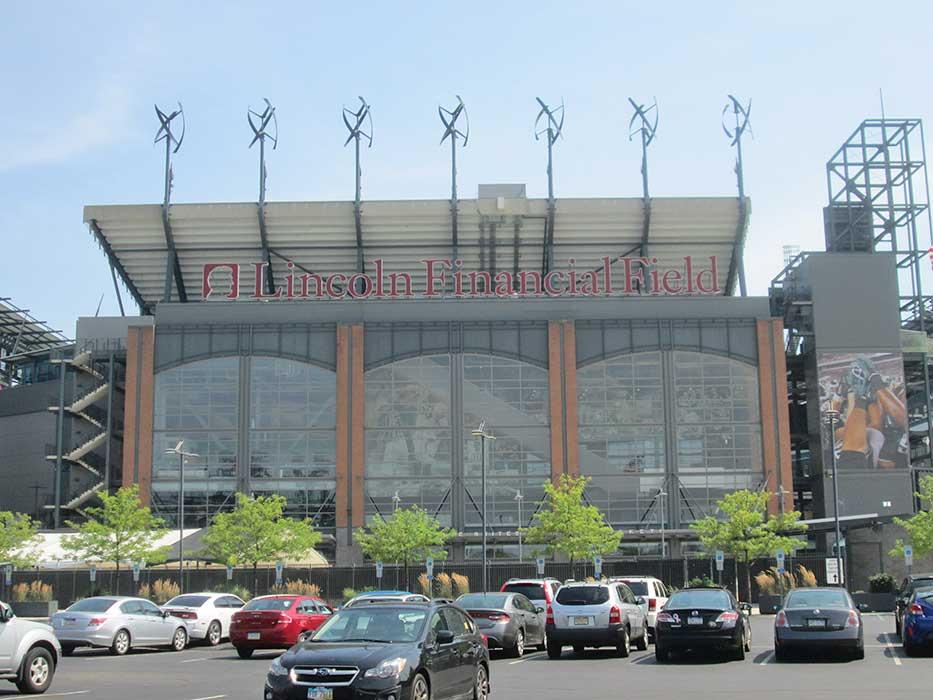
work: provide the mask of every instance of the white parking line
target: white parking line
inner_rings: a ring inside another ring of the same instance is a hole
[[[774,651],[770,651],[758,664],[762,666],[769,664],[774,658]]]
[[[221,695],[210,696],[199,698],[192,699],[195,700],[218,700],[222,698],[226,698],[227,697],[226,693]]]
[[[543,652],[538,652],[524,656],[520,659],[513,661],[509,662],[509,665],[513,665],[517,664],[522,663],[533,658],[540,656]],[[206,700],[205,698],[200,700]]]
[[[887,647],[891,652],[891,656],[894,662],[897,666],[901,666],[902,664],[894,644],[892,641],[892,636],[890,632],[885,635],[888,641]]]
[[[199,658],[189,659],[181,661],[179,662],[182,664],[197,662],[208,660],[212,657],[201,657]]]

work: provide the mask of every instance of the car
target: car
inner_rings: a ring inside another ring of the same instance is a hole
[[[793,651],[812,649],[845,652],[857,659],[864,659],[864,630],[860,611],[846,590],[841,588],[796,588],[787,594],[775,616],[774,627],[774,650],[776,661],[786,660]]]
[[[492,648],[503,648],[509,655],[517,658],[524,655],[526,647],[535,646],[542,650],[546,647],[546,639],[545,626],[539,616],[545,609],[534,606],[528,598],[520,593],[496,593],[468,593],[459,597],[455,602],[470,615],[479,630],[487,639],[487,647]]]
[[[287,649],[296,643],[303,632],[315,630],[329,618],[333,613],[322,599],[301,595],[269,595],[255,598],[233,614],[230,629],[230,640],[241,659],[249,659],[256,650],[273,649]]]
[[[896,596],[894,616],[895,620],[895,634],[900,637],[902,633],[901,627],[907,606],[909,601],[916,589],[933,587],[933,573],[908,575],[904,578]]]
[[[657,612],[663,608],[669,598],[669,593],[664,583],[655,577],[645,576],[626,576],[610,579],[614,581],[618,581],[626,584],[636,596],[643,598],[647,604],[647,610],[649,637],[654,639]]]
[[[353,598],[344,604],[344,608],[360,604],[383,603],[402,603],[406,602],[417,603],[426,603],[431,601],[426,596],[405,591],[386,591],[373,591],[361,594]]]
[[[547,617],[546,632],[546,649],[549,658],[556,659],[561,656],[563,646],[571,645],[576,653],[581,653],[586,648],[615,647],[619,656],[628,657],[632,643],[639,650],[647,650],[648,642],[647,616],[641,606],[644,601],[634,595],[630,588],[622,583],[597,582],[593,583],[574,583],[562,586],[558,591]]]
[[[245,602],[237,596],[224,593],[203,592],[175,596],[161,608],[173,616],[187,621],[189,633],[193,640],[200,640],[211,646],[217,646],[222,639],[228,637],[233,614],[244,606]]]
[[[70,656],[77,647],[107,647],[112,655],[125,655],[132,647],[145,647],[164,646],[176,651],[184,651],[189,641],[187,622],[162,611],[152,602],[142,598],[114,596],[98,596],[80,600],[63,611],[55,613],[51,619],[52,627],[61,645],[63,656]]]
[[[667,661],[672,650],[682,651],[725,650],[736,660],[744,660],[745,653],[751,650],[752,634],[749,618],[752,607],[746,603],[739,603],[728,589],[717,587],[684,588],[672,594],[662,610],[657,614],[655,636],[655,657],[658,662]]]
[[[51,686],[55,672],[62,655],[61,645],[49,625],[17,618],[10,606],[0,600],[0,677],[15,684],[21,694],[42,694]]]
[[[353,606],[339,610],[305,641],[293,647],[272,663],[267,675],[263,698],[268,700],[369,698],[373,700],[444,700],[456,698],[487,700],[489,693],[489,654],[476,625],[464,611],[454,605],[428,603],[398,603]]]
[[[902,621],[902,641],[904,652],[909,656],[915,656],[923,646],[933,643],[933,587],[915,589],[907,603]]]
[[[543,578],[511,578],[503,584],[499,591],[523,594],[529,599],[536,608],[541,608],[542,612],[538,614],[542,625],[546,625],[546,611],[552,605],[554,598],[561,584],[557,578],[545,577]]]

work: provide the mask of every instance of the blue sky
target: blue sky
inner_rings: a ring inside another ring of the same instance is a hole
[[[650,153],[651,189],[655,196],[734,195],[733,152],[719,127],[727,92],[753,100],[753,137],[746,144],[746,186],[753,207],[746,261],[751,293],[763,294],[781,264],[782,243],[821,247],[821,206],[826,202],[825,161],[863,118],[880,116],[878,89],[883,88],[888,116],[926,118],[931,112],[929,27],[933,10],[928,3],[706,3],[550,2],[393,3],[163,2],[156,3],[38,2],[7,4],[0,33],[4,54],[5,107],[0,114],[0,181],[5,249],[1,293],[72,335],[76,316],[93,314],[103,293],[102,314],[118,313],[108,267],[81,220],[84,204],[155,203],[161,199],[161,151],[151,143],[157,126],[152,106],[184,102],[189,132],[175,163],[175,201],[252,201],[257,195],[256,152],[250,150],[245,110],[269,96],[278,109],[281,145],[269,158],[268,200],[350,199],[353,187],[352,152],[342,146],[345,134],[339,110],[363,94],[372,105],[376,141],[364,155],[364,199],[447,197],[448,150],[439,147],[438,103],[452,104],[458,92],[468,104],[473,134],[459,161],[461,196],[473,197],[479,182],[525,182],[531,197],[546,193],[544,144],[534,141],[535,96],[566,104],[565,138],[557,147],[555,162],[557,196],[640,196],[639,147],[627,139],[628,97],[659,100],[661,125]]]

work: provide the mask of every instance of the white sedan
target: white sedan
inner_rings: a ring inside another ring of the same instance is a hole
[[[245,605],[244,601],[235,595],[223,593],[204,592],[178,595],[168,602],[161,608],[172,616],[186,620],[189,633],[192,640],[202,640],[212,646],[218,645],[223,638],[229,638],[229,632],[232,615]]]

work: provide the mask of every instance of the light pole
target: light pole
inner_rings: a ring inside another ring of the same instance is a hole
[[[826,409],[824,413],[824,420],[829,423],[830,437],[829,441],[833,484],[833,505],[835,532],[835,554],[837,570],[837,583],[842,584],[843,580],[843,575],[841,549],[841,534],[839,514],[838,480],[837,463],[835,451],[835,424],[841,415],[839,411],[834,409]]]
[[[521,529],[523,525],[522,506],[524,496],[520,490],[517,490],[514,499],[518,505],[518,536],[519,558],[520,563],[523,562],[523,546]]]
[[[486,474],[486,441],[496,439],[491,433],[486,430],[486,423],[483,419],[479,426],[471,432],[473,437],[481,440],[481,496],[482,504],[481,508],[482,530],[482,576],[483,592],[488,591],[488,566],[487,543],[487,497]]]
[[[661,541],[661,559],[664,560],[666,551],[665,542],[665,498],[669,495],[662,488],[658,494],[660,505],[660,519]]]
[[[186,458],[195,458],[201,456],[197,454],[184,451],[184,440],[180,440],[175,447],[165,450],[166,454],[174,454],[178,456],[179,460],[179,489],[178,522],[179,539],[178,546],[179,572],[179,586],[180,592],[184,593],[184,580],[183,571],[184,559],[183,555],[184,509],[184,462]]]

